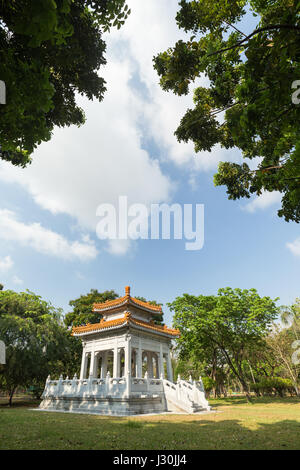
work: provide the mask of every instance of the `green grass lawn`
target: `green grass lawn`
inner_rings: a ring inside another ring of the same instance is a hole
[[[253,404],[248,404],[242,396],[209,401],[217,412],[205,415],[163,415],[125,418],[33,411],[28,408],[37,406],[36,402],[17,400],[12,408],[7,407],[6,402],[0,399],[0,449],[109,449],[118,450],[141,449],[169,450],[204,449],[300,449],[300,398],[256,398]]]

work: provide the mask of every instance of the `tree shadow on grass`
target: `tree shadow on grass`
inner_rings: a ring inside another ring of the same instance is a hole
[[[34,398],[31,398],[31,399],[27,397],[23,398],[15,398],[12,403],[11,407],[9,405],[8,398],[5,398],[1,397],[0,400],[0,409],[6,408],[12,408],[10,409],[16,408],[20,408],[20,407],[24,408],[28,407],[29,408],[34,408],[39,406],[40,402],[41,401]]]
[[[248,419],[243,421],[238,419],[222,419],[223,415],[214,414],[199,416],[179,415],[146,417],[114,417],[45,412],[41,413],[25,409],[25,413],[20,413],[18,408],[11,413],[7,412],[3,416],[5,425],[0,433],[1,437],[0,448],[13,449],[59,449],[132,450],[223,450],[300,449],[300,414],[298,419],[282,419],[275,422],[267,422],[275,417],[268,414],[257,417],[250,414]]]
[[[250,429],[237,420],[228,420],[216,421],[202,419],[204,420],[171,423],[169,422],[148,422],[139,423],[137,432],[140,438],[144,443],[149,442],[143,448],[139,442],[132,440],[125,449],[143,449],[147,450],[151,449],[162,450],[194,450],[198,449],[203,450],[221,450],[230,449],[234,450],[293,449],[300,449],[300,421],[287,419],[271,423],[260,422],[261,419],[256,422],[256,429]],[[115,432],[122,438],[123,434],[128,428],[128,424],[115,423]],[[109,449],[123,449],[116,444]]]

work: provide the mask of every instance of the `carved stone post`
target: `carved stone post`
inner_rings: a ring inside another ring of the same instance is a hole
[[[148,373],[147,370],[144,376],[144,377],[146,381],[146,392],[150,391],[149,390],[149,382],[148,377]]]
[[[110,373],[108,370],[106,377],[106,395],[107,397],[110,393]]]

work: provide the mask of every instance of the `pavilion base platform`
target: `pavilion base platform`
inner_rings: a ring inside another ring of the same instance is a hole
[[[150,414],[166,412],[167,410],[163,397],[159,396],[152,397],[142,396],[140,397],[118,398],[108,397],[104,398],[88,397],[83,398],[67,397],[60,397],[44,399],[39,408],[46,411],[58,411],[104,415],[127,416],[145,414]]]
[[[126,416],[172,412],[182,412],[193,413],[210,410],[200,382],[187,382],[179,379],[175,384],[165,379],[143,378],[111,378],[109,373],[105,379],[97,379],[93,378],[78,380],[76,376],[71,380],[67,379],[52,380],[48,377],[39,410],[44,411],[56,411],[105,415]]]

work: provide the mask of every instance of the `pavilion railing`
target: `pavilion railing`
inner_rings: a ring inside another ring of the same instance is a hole
[[[42,397],[43,399],[52,398],[93,397],[97,398],[141,396],[154,396],[164,395],[167,400],[171,400],[174,404],[179,406],[189,412],[195,412],[198,408],[210,410],[210,408],[205,396],[202,381],[183,381],[179,376],[176,383],[171,382],[161,377],[160,379],[148,377],[147,372],[143,378],[129,377],[111,377],[109,371],[105,378],[95,378],[91,376],[87,379],[78,379],[76,375],[72,379],[60,377],[58,380],[51,380],[50,376],[48,377]]]
[[[166,398],[183,409],[188,412],[193,412],[199,409],[210,410],[210,407],[207,400],[206,401],[202,380],[194,381],[190,378],[190,381],[184,381],[178,375],[177,383],[173,383],[166,380],[163,381]]]
[[[60,397],[82,397],[86,396],[109,397],[119,397],[133,395],[163,393],[163,384],[161,379],[149,378],[146,373],[145,378],[126,377],[114,378],[108,373],[105,378],[94,378],[90,376],[88,379],[78,379],[76,375],[71,379],[67,378],[63,379],[62,375],[58,380],[51,380],[50,375],[46,382],[45,389],[41,398]]]

